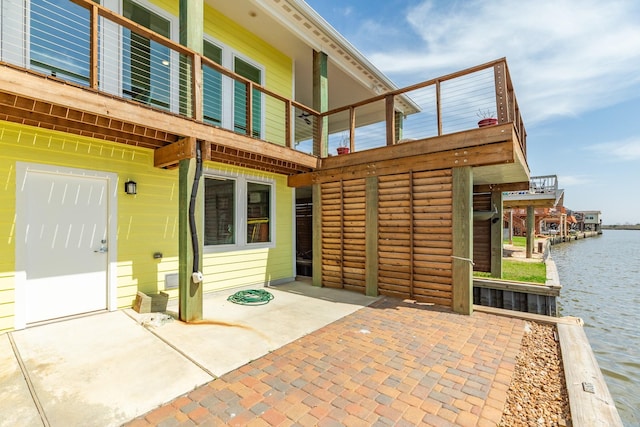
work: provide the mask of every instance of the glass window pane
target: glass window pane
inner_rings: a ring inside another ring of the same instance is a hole
[[[67,0],[30,0],[30,62],[33,69],[73,82],[87,85],[89,81],[89,53],[90,49],[89,10]]]
[[[166,109],[170,109],[170,50],[166,47],[128,30],[123,28],[123,90],[124,96],[147,104]],[[158,15],[128,0],[123,0],[123,15],[133,21],[166,37],[170,37],[170,22]]]
[[[204,182],[205,192],[204,235],[204,245],[220,245],[235,244],[235,226],[236,222],[235,207],[235,181],[228,179],[205,178]]]
[[[247,185],[247,243],[267,242],[271,242],[270,233],[270,223],[271,213],[270,198],[271,186],[263,184],[249,182]]]
[[[213,125],[222,126],[222,74],[203,64],[203,105],[204,121]],[[204,48],[203,50],[204,56],[218,64],[222,64],[222,49],[204,40]]]
[[[246,123],[246,109],[247,101],[245,85],[236,81],[234,84],[234,128],[236,132],[246,134],[247,130]],[[239,58],[234,58],[234,71],[241,76],[246,78],[258,84],[261,84],[261,70],[254,66]],[[253,97],[252,112],[253,117],[252,124],[253,131],[252,136],[259,138],[261,134],[261,104],[262,93],[254,89],[252,96]]]

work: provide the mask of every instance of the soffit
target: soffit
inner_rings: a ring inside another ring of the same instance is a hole
[[[208,4],[292,58],[294,62],[296,79],[295,94],[296,100],[307,105],[312,105],[312,50],[326,52],[329,58],[329,108],[331,109],[354,103],[397,88],[393,83],[316,12],[304,2],[299,0],[255,0],[247,1],[205,0]]]

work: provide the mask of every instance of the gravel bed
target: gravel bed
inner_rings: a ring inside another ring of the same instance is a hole
[[[571,426],[571,417],[559,342],[556,340],[557,334],[555,325],[541,324],[533,322],[527,322],[524,336],[517,360],[514,374],[508,391],[506,404],[500,426]]]

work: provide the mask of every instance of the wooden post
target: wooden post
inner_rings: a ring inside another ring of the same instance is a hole
[[[465,314],[471,314],[473,310],[473,268],[472,264],[473,252],[473,174],[471,166],[453,168],[453,257],[452,261],[453,279],[453,310],[458,313]]]
[[[315,183],[312,187],[312,260],[312,282],[313,286],[322,287],[322,205],[321,184]]]
[[[292,116],[294,109],[292,105],[292,102],[289,98],[285,103],[285,145],[289,148],[294,148],[294,140],[293,142],[295,132],[292,128],[293,123]]]
[[[403,139],[403,131],[404,115],[403,113],[399,111],[395,111],[395,139],[396,143],[399,141]]]
[[[527,206],[527,216],[526,225],[527,229],[526,244],[526,258],[532,258],[533,251],[535,238],[535,211],[534,206]]]
[[[502,62],[495,65],[494,68],[495,93],[496,99],[496,111],[498,123],[501,124],[511,121],[511,114],[509,110],[508,101],[507,99],[506,64]]]
[[[435,86],[436,90],[436,112],[437,128],[438,132],[437,134],[438,136],[442,135],[442,125],[441,102],[441,88],[440,81],[436,80]]]
[[[245,110],[246,118],[246,135],[252,138],[253,134],[253,101],[253,82],[248,82],[246,85],[246,112]]]
[[[378,296],[378,266],[379,262],[378,253],[378,180],[377,176],[370,176],[365,179],[365,294],[368,296]]]
[[[328,57],[326,53],[322,52],[313,51],[313,108],[320,113],[328,111]],[[313,149],[313,154],[320,157],[327,157],[328,153],[328,118],[323,116],[317,118],[317,128],[314,134]]]
[[[185,99],[184,104],[179,106],[181,113],[185,114],[186,116],[201,120],[203,116],[202,109],[202,72],[200,62],[200,58],[191,57],[191,63],[184,55],[180,55],[180,72],[182,75],[180,93]],[[179,12],[180,44],[202,55],[203,51],[203,36],[204,32],[203,27],[203,0],[180,0],[179,5]]]
[[[192,241],[192,232],[189,223],[189,208],[197,165],[196,159],[188,158],[179,161],[178,214],[179,234],[178,238],[179,278],[179,316],[180,320],[187,322],[203,319],[203,305],[202,301],[203,283],[194,283],[192,276],[195,256]],[[179,8],[180,36],[180,43],[202,55],[203,49],[203,0],[180,0]],[[195,95],[194,90],[202,91],[201,77],[201,70],[193,70],[200,61],[194,61],[190,64],[186,64],[184,71],[186,83],[181,86],[181,93],[186,96],[187,101],[185,105],[191,117],[202,116],[202,111],[201,94]],[[198,240],[199,252],[198,262],[202,273],[202,259],[204,216],[204,180],[201,176],[198,185],[198,190],[195,202],[195,219],[196,227],[195,234]],[[189,136],[189,144],[192,150],[198,143],[195,138]]]
[[[98,89],[99,85],[98,54],[99,48],[99,39],[98,34],[99,24],[98,5],[92,5],[90,12],[90,49],[89,62],[90,60],[89,84],[92,89]]]
[[[352,105],[349,109],[349,145],[350,151],[352,154],[355,150],[355,140],[356,118],[355,109]]]
[[[192,188],[196,170],[196,158],[179,160],[179,195],[178,228],[179,234],[178,238],[179,268],[179,319],[186,322],[202,319],[203,314],[202,293],[203,283],[194,283],[192,278],[193,264],[195,258],[192,244],[191,231],[189,224],[189,207]],[[204,202],[203,180],[201,177],[196,205],[196,218],[198,242],[200,247],[199,256],[199,263],[202,267],[203,220]]]
[[[396,141],[395,136],[396,131],[395,126],[395,108],[394,95],[393,94],[385,96],[385,105],[386,127],[386,142],[387,146],[395,145]]]
[[[490,231],[491,235],[491,276],[497,278],[502,278],[502,263],[503,241],[503,199],[502,191],[492,191],[491,196],[491,204],[497,208],[497,214],[491,221]]]

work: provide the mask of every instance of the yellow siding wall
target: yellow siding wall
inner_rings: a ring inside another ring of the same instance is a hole
[[[149,150],[0,121],[0,246],[0,332],[13,329],[15,258],[15,227],[16,161],[46,164],[118,173],[118,189],[129,178],[138,183],[138,194],[133,197],[118,191],[117,246],[117,307],[130,307],[138,290],[151,293],[164,289],[164,274],[178,272],[178,219],[178,170],[166,170],[153,167],[153,152]],[[292,196],[285,177],[236,168],[232,171],[276,180],[277,214],[276,248],[233,252],[226,254],[211,254],[204,256],[205,291],[292,277],[293,273],[292,230]],[[153,259],[153,252],[162,252],[164,257],[160,260]],[[177,291],[172,291],[172,296],[177,296]]]

